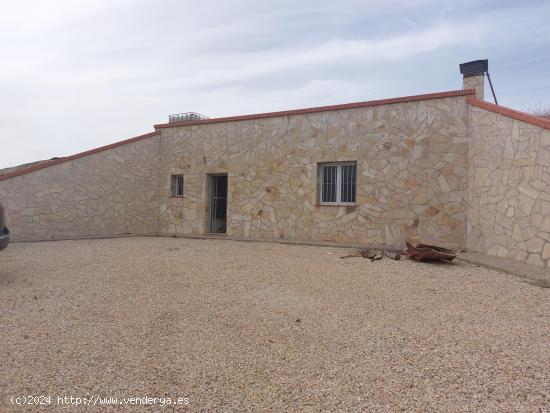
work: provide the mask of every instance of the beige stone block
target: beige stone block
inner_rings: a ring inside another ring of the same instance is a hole
[[[27,216],[31,216],[35,214],[35,209],[33,208],[24,208],[21,212],[22,215]]]
[[[535,180],[530,181],[530,186],[534,188],[539,193],[546,190],[547,184],[541,180],[539,179]],[[539,166],[537,166],[537,168],[542,168]],[[542,172],[541,175],[542,177]]]
[[[550,233],[545,232],[541,231],[537,231],[537,236],[538,236],[543,239],[547,242],[550,242]]]
[[[527,217],[528,223],[528,225],[524,228],[523,228],[521,232],[523,240],[529,240],[535,236],[537,232],[537,229],[530,226],[530,222],[528,218]],[[521,222],[520,225],[521,227]]]
[[[452,191],[450,194],[450,201],[453,202],[458,202],[462,201],[463,193],[459,191]]]
[[[541,227],[540,229],[545,232],[550,232],[550,215],[546,216],[545,216]]]
[[[443,175],[439,175],[438,180],[439,185],[441,192],[450,192],[451,190],[451,188],[447,182],[447,181]]]
[[[484,100],[484,76],[472,76],[463,78],[463,89],[476,89],[476,98],[480,100]]]
[[[534,165],[535,164],[535,160],[531,158],[525,158],[523,159],[518,159],[513,161],[512,164],[513,166],[520,167],[529,167]]]
[[[497,250],[496,255],[500,257],[505,258],[509,255],[509,251],[504,247],[499,245],[497,248]]]
[[[541,258],[538,254],[530,254],[527,260],[527,264],[538,266],[544,266],[544,263]]]
[[[500,245],[494,244],[488,248],[486,252],[488,255],[492,255],[495,256],[498,254],[499,246]]]
[[[50,195],[50,193],[49,189],[43,189],[45,190],[38,191],[35,196],[38,198],[41,198]]]
[[[539,195],[539,191],[538,191],[527,183],[522,182],[518,187],[519,192],[526,195],[530,198],[533,199],[537,199]]]
[[[550,150],[542,148],[540,148],[536,159],[536,163],[543,166],[547,166],[550,165]]]
[[[49,189],[49,191],[53,194],[57,194],[63,192],[64,188],[64,186],[60,184],[53,184]]]
[[[525,215],[529,215],[535,203],[535,199],[531,198],[522,194],[519,197],[518,207]]]
[[[432,217],[436,216],[440,212],[438,208],[431,206],[425,209],[424,210],[424,214],[430,217]]]
[[[543,222],[543,217],[541,214],[537,213],[532,213],[531,218],[531,223],[534,228],[540,228]]]
[[[524,240],[522,233],[521,226],[520,228],[519,224],[514,224],[512,234],[512,239],[518,242],[520,242]]]
[[[352,221],[357,218],[358,212],[359,211],[354,211],[354,212],[344,215],[342,219],[342,223],[344,223],[344,224],[349,222]]]
[[[533,238],[526,241],[527,252],[536,253],[541,252],[545,243],[544,239],[538,238]]]

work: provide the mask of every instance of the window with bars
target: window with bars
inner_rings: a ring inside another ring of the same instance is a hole
[[[172,175],[171,178],[171,196],[174,197],[183,197],[184,177],[183,175]]]
[[[327,163],[319,164],[319,199],[321,204],[356,203],[356,171],[357,169],[356,162],[342,162],[340,163]]]

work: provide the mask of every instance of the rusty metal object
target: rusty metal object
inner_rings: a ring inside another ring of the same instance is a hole
[[[408,256],[413,259],[418,261],[422,260],[439,261],[445,261],[449,262],[453,260],[457,255],[458,251],[436,246],[421,244],[414,245],[407,241],[406,240],[406,244],[408,251]]]

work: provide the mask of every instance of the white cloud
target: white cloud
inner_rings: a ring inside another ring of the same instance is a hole
[[[246,80],[252,77],[296,69],[305,66],[323,65],[333,63],[350,64],[372,62],[379,62],[383,64],[385,60],[411,56],[419,53],[431,51],[443,47],[464,43],[470,43],[479,39],[483,32],[483,28],[473,25],[463,25],[459,26],[443,25],[419,32],[374,40],[343,40],[337,39],[305,50],[301,49],[277,50],[264,53],[257,53],[252,56],[246,54],[242,55],[232,56],[228,59],[231,66],[225,65],[221,68],[201,70],[194,74],[190,73],[188,78],[189,84],[198,87],[205,85]]]
[[[0,1],[0,54],[3,59],[0,65],[0,149],[0,167],[76,152],[149,131],[153,123],[164,121],[169,113],[195,109],[211,116],[260,112],[411,94],[459,87],[458,62],[488,56],[500,101],[525,105],[530,101],[547,101],[550,94],[535,86],[544,84],[545,72],[550,62],[548,53],[550,26],[545,25],[544,16],[550,12],[550,5],[540,1],[496,7],[489,2],[417,0],[380,1],[344,0],[339,2],[318,0],[263,2],[240,0],[214,2],[169,0],[159,2],[150,0],[21,1]],[[509,62],[528,59],[539,58],[528,62],[532,76],[515,76],[514,82],[508,81],[519,69]]]

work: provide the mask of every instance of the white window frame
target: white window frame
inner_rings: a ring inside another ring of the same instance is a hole
[[[343,162],[328,162],[318,163],[318,195],[319,205],[357,205],[357,161],[345,161]],[[355,165],[355,201],[351,202],[342,202],[341,199],[342,173],[342,167],[347,165]],[[322,171],[324,167],[330,167],[332,166],[336,166],[336,201],[323,201],[322,197],[323,195],[322,188],[323,190],[323,179],[324,175]]]
[[[170,178],[170,184],[171,188],[170,189],[172,198],[180,198],[184,197],[184,185],[185,181],[184,176],[183,174],[172,174]],[[177,191],[178,188],[177,181],[181,176],[182,183],[181,188],[181,194],[178,194]]]

